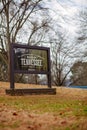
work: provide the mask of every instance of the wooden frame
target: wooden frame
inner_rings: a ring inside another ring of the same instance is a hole
[[[47,75],[48,83],[48,87],[51,88],[51,68],[50,64],[51,66],[50,57],[50,48],[46,47],[32,46],[27,45],[23,45],[15,43],[11,43],[10,50],[10,89],[14,89],[15,88],[14,83],[14,75],[15,73],[30,74],[46,74]],[[22,49],[26,49],[39,50],[43,50],[41,51],[45,50],[47,53],[47,70],[40,70],[42,71],[34,70],[27,70],[15,69],[14,63],[15,63],[14,59],[15,59],[14,49],[18,49],[16,48]]]

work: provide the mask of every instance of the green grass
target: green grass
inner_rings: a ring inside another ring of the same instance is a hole
[[[80,123],[80,125],[82,124],[78,121],[82,118],[82,119],[85,118],[86,120],[87,114],[87,103],[86,99],[72,99],[74,98],[69,99],[68,97],[62,97],[61,99],[61,97],[57,95],[52,95],[54,96],[50,95],[33,95],[31,96],[0,96],[0,104],[2,104],[7,107],[9,107],[16,110],[20,111],[20,110],[32,112],[39,113],[39,114],[46,113],[46,112],[49,113],[53,113],[55,115],[59,116],[63,119],[68,118],[69,120],[69,117],[73,117],[74,116],[76,120],[77,117],[78,123],[77,121],[73,124],[70,126],[65,126],[58,128],[56,126],[51,127],[51,130],[78,130],[76,129],[82,130],[78,128]],[[3,123],[0,123],[0,130],[2,130],[4,128],[9,128],[14,129],[19,127],[20,126],[20,122],[18,121],[16,121],[10,125],[7,125]]]
[[[38,113],[50,112],[60,114],[61,116],[65,115],[63,116],[69,116],[71,114],[77,116],[87,116],[87,102],[82,100],[65,99],[64,98],[60,99],[62,98],[57,98],[57,96],[20,96],[14,97],[16,96],[12,97],[10,96],[8,97],[0,97],[0,103],[2,103],[13,108],[13,107],[18,110],[22,109],[20,110],[34,111]]]
[[[16,121],[12,124],[8,124],[0,123],[0,129],[5,128],[10,128],[14,129],[19,127],[20,126],[20,122],[18,121]]]

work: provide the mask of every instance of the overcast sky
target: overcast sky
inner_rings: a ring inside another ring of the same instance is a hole
[[[70,36],[70,37],[72,36],[76,36],[76,34],[78,27],[77,22],[78,24],[77,19],[77,17],[79,13],[79,11],[81,8],[84,12],[84,10],[87,6],[87,0],[43,0],[44,6],[48,8],[49,8],[49,14],[52,18],[54,21],[53,26],[54,24],[55,29],[57,24],[61,26],[62,26],[63,30],[63,31],[67,32]],[[38,18],[38,15],[37,16]]]
[[[70,33],[74,33],[72,34],[75,35],[78,28],[77,23],[77,19],[79,12],[79,10],[83,10],[84,13],[84,9],[87,8],[87,0],[48,0],[47,7],[49,4],[49,7],[54,11],[51,11],[51,13],[53,17],[54,20],[58,20],[59,22],[63,27],[65,29]],[[63,18],[64,19],[61,19],[61,15]]]
[[[87,0],[57,0],[58,2],[65,3],[65,4],[70,3],[75,6],[82,7],[83,6],[87,6],[86,3],[87,5]]]
[[[55,24],[57,23],[61,25],[65,31],[68,31],[68,33],[73,33],[71,34],[75,35],[77,27],[76,25],[76,21],[77,15],[79,12],[79,8],[82,8],[83,7],[82,3],[83,4],[81,0],[43,0],[46,1],[45,6],[51,9],[50,10],[49,12],[55,22]],[[84,4],[85,6],[85,1]],[[82,0],[84,1],[86,0]]]

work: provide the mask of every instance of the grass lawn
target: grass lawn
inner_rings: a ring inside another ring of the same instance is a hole
[[[5,94],[5,89],[9,87],[9,83],[4,83],[0,82],[0,130],[87,130],[87,90],[77,89],[76,89],[61,87],[62,88],[58,87],[57,90],[57,94],[55,95],[38,95],[18,96],[10,96]],[[25,85],[21,84],[17,84],[17,87],[21,87],[19,86],[25,87]],[[40,87],[38,86],[32,85],[35,87]]]

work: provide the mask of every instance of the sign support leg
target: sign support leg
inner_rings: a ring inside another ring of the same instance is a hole
[[[51,88],[51,74],[49,74],[47,75],[48,79],[48,87]]]

